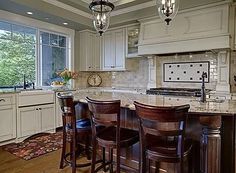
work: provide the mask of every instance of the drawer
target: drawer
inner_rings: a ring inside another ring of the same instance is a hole
[[[0,95],[0,106],[10,105],[15,104],[15,96],[13,95]]]
[[[17,106],[21,107],[37,105],[52,103],[54,103],[54,92],[52,92],[42,93],[44,92],[40,93],[34,94],[36,93],[28,94],[19,94],[19,99],[18,97],[19,103],[18,101],[19,105]]]

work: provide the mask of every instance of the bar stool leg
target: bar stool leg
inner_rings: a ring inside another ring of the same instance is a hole
[[[76,146],[75,141],[74,139],[73,142],[71,142],[72,149],[71,147],[72,151],[71,150],[72,155],[72,161],[71,159],[72,163],[72,173],[76,173],[76,148],[75,150]]]
[[[63,134],[63,143],[61,155],[60,168],[61,169],[65,168],[64,167],[64,160],[66,149],[66,136],[67,135]]]
[[[120,147],[118,144],[117,149],[117,160],[116,169],[116,173],[120,173]]]
[[[147,159],[148,172],[149,173],[151,173],[151,162],[150,164],[151,160],[149,159]]]
[[[111,163],[110,166],[110,173],[113,173],[113,149],[111,148],[109,152],[109,159]]]
[[[95,172],[96,158],[96,140],[93,136],[92,143],[92,156],[91,169],[91,173],[94,173]]]
[[[102,157],[103,171],[106,172],[107,170],[105,165],[106,161],[106,152],[105,147],[102,147]]]
[[[91,160],[91,157],[89,149],[89,134],[86,138],[85,148],[86,156],[88,160]]]
[[[155,173],[159,173],[160,163],[159,162],[155,162]]]

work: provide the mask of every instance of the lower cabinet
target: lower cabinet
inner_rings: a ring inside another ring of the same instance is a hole
[[[62,112],[57,98],[56,100],[55,104],[56,102],[55,108],[56,106],[55,112],[56,124],[56,128],[61,127],[63,126],[62,117]]]
[[[0,106],[0,142],[10,140],[16,138],[16,112],[15,105],[7,105],[5,106]]]
[[[18,127],[17,132],[17,136],[18,138],[30,136],[37,133],[43,132],[50,131],[55,129],[55,121],[54,108],[54,104],[49,104],[47,105],[34,106],[26,107],[22,107],[18,109],[18,113],[17,126]]]
[[[46,131],[54,130],[55,128],[55,123],[54,108],[54,104],[49,104],[51,105],[44,105],[39,108],[39,113],[40,113],[39,117],[41,118],[41,128],[40,130],[41,132]]]

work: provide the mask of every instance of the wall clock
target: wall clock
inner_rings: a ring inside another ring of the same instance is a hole
[[[100,86],[102,82],[102,78],[97,74],[93,74],[89,76],[87,80],[87,83],[90,85],[88,86],[96,87]]]

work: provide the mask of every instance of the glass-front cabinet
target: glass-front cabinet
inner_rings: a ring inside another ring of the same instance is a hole
[[[127,30],[127,47],[126,56],[129,57],[137,57],[138,55],[138,48],[139,32],[139,25],[135,25],[135,26],[128,27]]]

